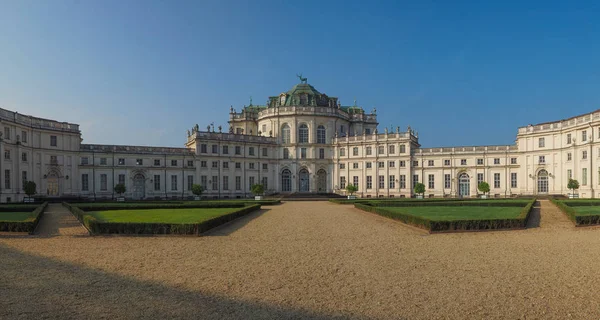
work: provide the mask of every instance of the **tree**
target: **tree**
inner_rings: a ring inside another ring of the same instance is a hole
[[[417,194],[421,194],[423,198],[426,190],[425,187],[426,186],[422,183],[417,182],[414,187],[414,192]]]
[[[489,193],[490,191],[490,187],[488,183],[484,181],[481,181],[478,186],[478,190],[485,194]]]
[[[120,183],[116,185],[115,184],[114,190],[117,194],[121,195],[126,192],[126,188],[125,184]]]
[[[580,188],[578,187],[580,186],[578,181],[574,179],[569,179],[568,182],[567,188],[572,190],[572,193],[574,193],[576,189]]]
[[[36,183],[32,181],[26,181],[23,186],[23,189],[25,193],[29,197],[36,194]]]
[[[255,184],[251,186],[251,191],[255,196],[260,195],[262,195],[264,192],[264,186],[261,184]]]
[[[204,189],[203,186],[202,186],[198,184],[192,184],[192,188],[191,190],[194,195],[199,196],[203,193]]]
[[[353,184],[348,184],[346,187],[346,191],[351,195],[354,195],[352,194],[358,191],[358,187]]]

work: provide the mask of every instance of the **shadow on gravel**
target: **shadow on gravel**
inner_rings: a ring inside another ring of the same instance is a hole
[[[259,217],[272,209],[260,209],[230,222],[203,233],[202,236],[227,236],[231,234],[240,229],[253,220]]]
[[[531,210],[529,218],[527,222],[526,229],[532,228],[536,228],[540,227],[541,215],[541,205],[539,201],[536,201],[533,208]]]
[[[309,310],[277,306],[260,302],[235,299],[202,292],[202,287],[193,292],[152,282],[139,280],[52,259],[27,254],[0,244],[0,261],[2,261],[2,278],[0,282],[0,319],[25,318],[82,319],[170,319],[174,318],[203,319],[353,319],[353,315],[341,314],[326,314]]]

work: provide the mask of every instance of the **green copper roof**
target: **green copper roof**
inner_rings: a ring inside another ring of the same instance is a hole
[[[321,95],[321,93],[312,86],[312,85],[304,83],[300,83],[291,88],[287,93],[289,95],[299,94],[303,93],[307,93],[311,95]]]
[[[244,111],[249,112],[258,112],[262,110],[267,108],[267,106],[255,105],[244,106]]]

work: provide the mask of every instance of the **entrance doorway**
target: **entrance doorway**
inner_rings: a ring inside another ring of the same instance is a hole
[[[310,191],[309,186],[309,174],[308,170],[304,169],[301,169],[299,173],[299,192],[308,192]]]
[[[52,172],[47,175],[47,195],[50,196],[59,196],[59,183],[57,174],[54,172]]]
[[[291,192],[291,174],[290,170],[286,169],[282,171],[281,178],[281,191],[284,192]]]
[[[137,173],[134,177],[133,181],[132,196],[135,200],[143,199],[145,195],[145,178],[143,174],[142,174]]]
[[[538,193],[541,194],[547,194],[548,192],[548,172],[543,169],[538,172],[538,179],[537,183],[538,187]]]
[[[326,187],[327,181],[327,174],[325,170],[321,169],[317,172],[317,190],[319,193],[323,193],[327,192],[327,185]]]
[[[458,189],[459,197],[469,197],[470,195],[470,179],[468,174],[464,173],[463,173],[459,175],[458,180]]]

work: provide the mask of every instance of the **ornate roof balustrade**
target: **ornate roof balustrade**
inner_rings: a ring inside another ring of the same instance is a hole
[[[211,132],[199,131],[191,135],[188,139],[193,141],[194,139],[201,140],[216,140],[236,142],[254,143],[269,144],[276,144],[276,137],[269,137],[252,135],[240,134],[227,133]]]
[[[337,116],[349,120],[354,119],[354,116],[363,116],[363,115],[355,114],[350,115],[350,114],[342,109],[324,106],[284,106],[286,107],[268,108],[263,110],[258,113],[258,119],[271,116],[296,115],[309,115],[332,116]],[[376,121],[376,115],[364,115],[366,117],[375,121]],[[359,117],[358,119],[363,119]]]
[[[420,148],[414,150],[414,154],[450,154],[448,153],[456,154],[479,153],[483,152],[490,153],[504,153],[514,151],[518,151],[518,145],[499,145],[497,146],[467,146],[449,147],[427,148]]]
[[[554,122],[543,123],[535,125],[530,125],[518,128],[518,134],[525,134],[534,133],[549,132],[557,130],[561,130],[580,125],[585,124],[596,121],[600,121],[600,110],[593,111],[594,112],[574,117],[567,119]]]
[[[407,132],[399,132],[397,133],[368,134],[349,136],[340,137],[340,136],[334,138],[332,143],[346,143],[353,142],[376,141],[381,141],[400,140],[404,141],[407,140],[411,140],[418,143],[418,137],[414,134]]]
[[[54,120],[39,118],[31,116],[19,114],[19,113],[0,108],[0,119],[8,121],[13,122],[26,126],[40,129],[44,129],[60,131],[66,131],[76,133],[80,133],[79,125],[65,122],[59,122]]]
[[[135,146],[119,145],[110,145],[88,144],[83,144],[79,147],[81,152],[90,152],[123,153],[148,154],[160,154],[183,155],[192,155],[194,154],[193,150],[186,148],[162,147]]]

